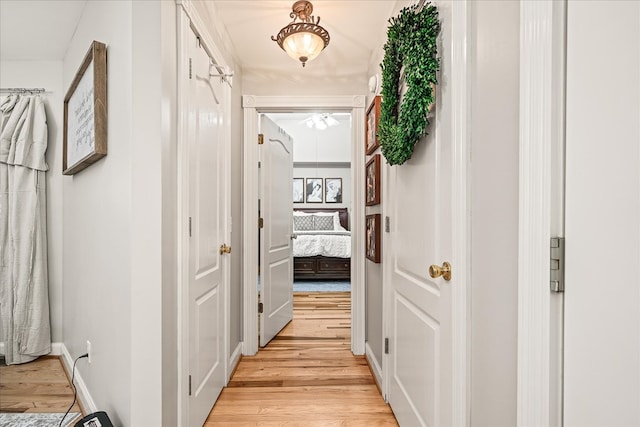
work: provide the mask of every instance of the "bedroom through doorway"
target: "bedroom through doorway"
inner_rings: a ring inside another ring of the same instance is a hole
[[[273,183],[283,190],[291,188],[291,208],[284,213],[290,218],[271,218],[271,221],[291,222],[292,282],[294,311],[301,309],[300,302],[311,297],[330,298],[337,293],[343,304],[351,304],[351,225],[350,221],[352,181],[351,158],[351,112],[321,112],[269,113],[263,115],[277,126],[283,136],[290,136],[292,141],[292,165],[291,182]],[[259,266],[258,283],[260,294],[265,272],[270,270]],[[264,198],[260,193],[259,210],[262,219]],[[265,170],[259,166],[259,180],[262,186]],[[285,180],[286,174],[278,174],[279,179]],[[260,157],[259,165],[269,161]],[[257,260],[264,259],[260,253]],[[264,238],[262,230],[260,239]],[[274,179],[272,175],[267,179]]]
[[[351,254],[350,215],[351,199],[351,113],[345,112],[316,111],[318,112],[275,113],[265,114],[276,124],[293,138],[293,208],[293,268],[294,292],[351,292]]]

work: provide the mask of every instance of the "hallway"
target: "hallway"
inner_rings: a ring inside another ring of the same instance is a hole
[[[294,297],[294,318],[272,342],[255,356],[243,357],[229,383],[222,393],[206,422],[205,427],[225,425],[242,426],[256,425],[265,426],[397,426],[396,421],[389,407],[382,399],[364,356],[353,356],[350,350],[350,294],[339,292],[331,293],[295,292]]]

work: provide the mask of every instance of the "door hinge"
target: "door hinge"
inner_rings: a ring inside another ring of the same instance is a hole
[[[263,145],[264,143],[264,136],[263,134],[259,134],[258,137],[258,143],[259,145]]]
[[[192,394],[192,378],[190,374],[189,377],[189,382],[188,386],[189,392],[189,396],[193,395]]]
[[[389,338],[385,338],[384,345],[384,352],[385,354],[389,354]]]
[[[385,232],[389,233],[390,231],[390,218],[389,216],[385,216]]]
[[[261,302],[259,302],[258,307],[258,313],[261,314],[263,313],[263,303]]]
[[[564,284],[565,247],[565,238],[551,238],[550,247],[550,291],[558,293],[564,292],[565,285]]]
[[[189,79],[192,79],[192,58],[189,58]]]
[[[264,228],[264,220],[263,218],[259,218],[258,220],[258,224],[259,228]]]
[[[193,236],[192,235],[192,219],[193,218],[189,217],[189,237]]]

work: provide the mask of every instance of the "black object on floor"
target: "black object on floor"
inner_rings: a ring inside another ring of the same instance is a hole
[[[114,427],[105,411],[100,411],[88,415],[83,418],[75,424],[75,427]]]

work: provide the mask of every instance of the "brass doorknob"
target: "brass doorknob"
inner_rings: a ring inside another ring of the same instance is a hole
[[[220,253],[221,255],[227,253],[227,254],[231,253],[231,247],[226,245],[227,244],[222,244],[220,248]]]
[[[443,262],[442,266],[435,265],[431,265],[429,269],[429,273],[432,278],[437,278],[441,276],[447,281],[451,280],[451,266],[449,262]]]

